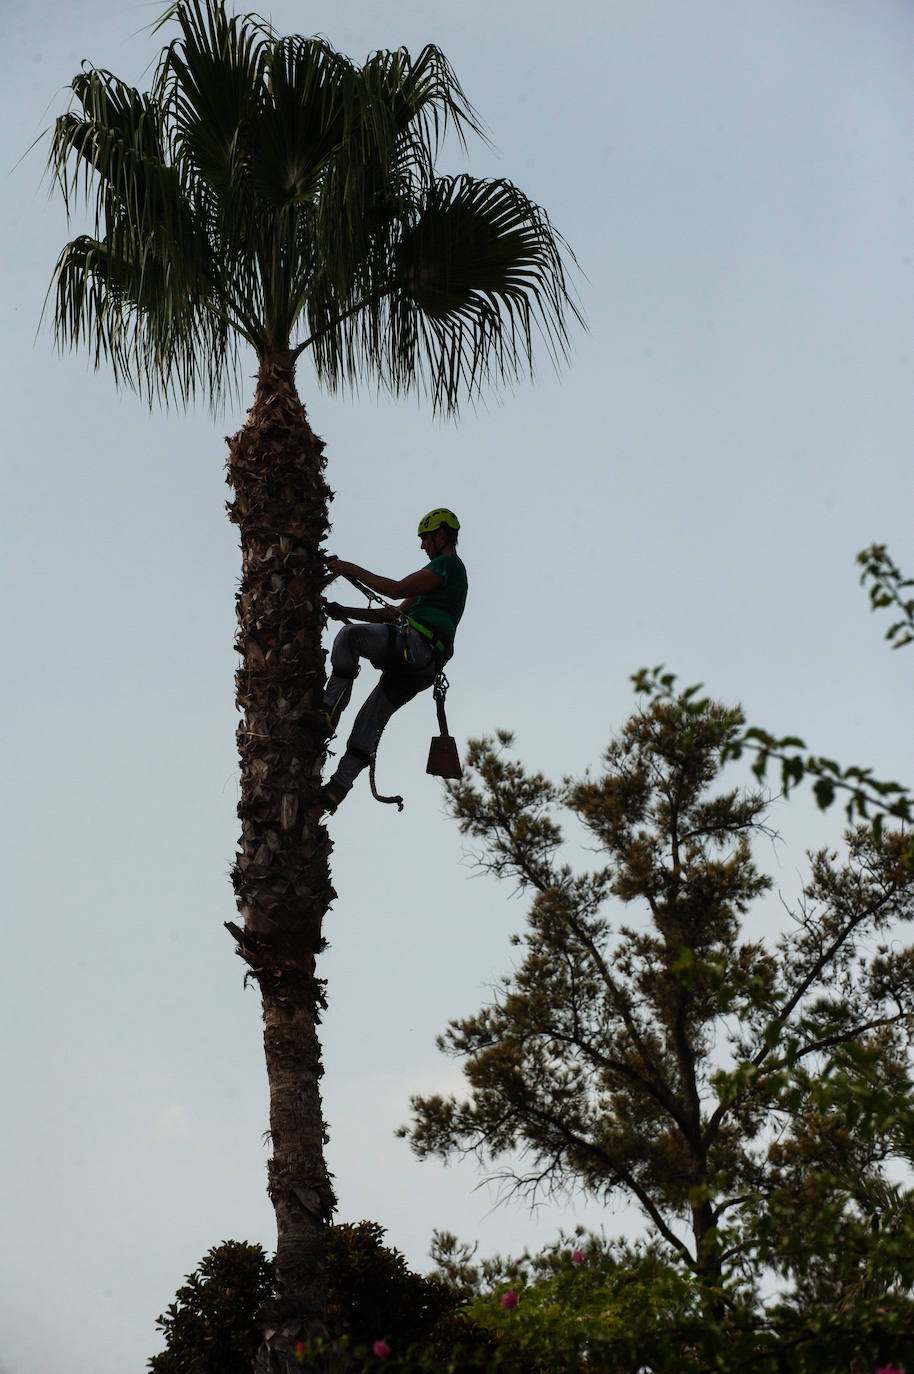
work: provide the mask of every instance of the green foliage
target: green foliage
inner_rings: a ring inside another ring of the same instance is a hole
[[[491,1292],[479,1295],[467,1308],[474,1321],[497,1334],[499,1357],[523,1369],[535,1369],[547,1374],[563,1374],[566,1370],[594,1368],[593,1358],[598,1351],[616,1367],[628,1368],[635,1352],[643,1349],[652,1332],[692,1325],[700,1307],[694,1282],[652,1251],[639,1253],[624,1246],[608,1246],[593,1236],[534,1257],[526,1256],[509,1270]]]
[[[480,1260],[471,1279],[471,1251],[449,1235],[436,1239],[437,1272],[425,1278],[410,1273],[400,1255],[382,1245],[382,1227],[366,1222],[332,1228],[328,1250],[337,1334],[345,1328],[347,1335],[300,1348],[297,1359],[302,1370],[354,1374],[380,1369],[442,1374],[496,1374],[636,1374],[709,1374],[713,1370],[761,1370],[763,1374],[835,1374],[853,1369],[870,1372],[878,1363],[914,1361],[911,1303],[858,1287],[842,1304],[820,1302],[803,1311],[782,1303],[760,1313],[733,1301],[719,1314],[709,1310],[690,1272],[664,1259],[658,1246],[611,1242],[580,1232],[533,1256]],[[255,1311],[270,1296],[272,1264],[258,1246],[229,1241],[209,1252],[158,1323],[167,1338],[167,1350],[148,1361],[152,1374],[247,1374],[258,1339]],[[910,1223],[896,1211],[895,1246],[884,1246],[880,1257],[887,1270],[894,1257],[906,1278],[913,1264]],[[791,1230],[790,1202],[774,1198],[767,1219],[771,1235]],[[378,1357],[373,1346],[382,1338],[390,1356]],[[514,1307],[501,1303],[509,1291],[518,1297]]]
[[[745,751],[754,754],[753,772],[760,781],[766,777],[770,763],[780,764],[780,790],[785,797],[808,778],[812,783],[813,794],[820,810],[827,810],[840,794],[845,798],[845,812],[850,823],[859,818],[871,821],[874,836],[878,841],[887,818],[914,823],[914,800],[909,789],[900,783],[875,779],[872,769],[853,765],[844,768],[835,760],[808,752],[804,740],[794,735],[779,737],[760,727],[747,725],[741,728],[728,743],[723,759],[739,759]],[[685,712],[699,717],[710,701],[701,695],[700,684],[677,691],[676,675],[658,665],[651,669],[642,668],[631,677],[636,691],[653,700],[676,701]]]
[[[839,1310],[824,1304],[801,1311],[783,1302],[754,1308],[730,1290],[712,1303],[686,1268],[663,1259],[656,1246],[636,1247],[579,1236],[572,1250],[567,1243],[524,1261],[490,1293],[480,1294],[468,1309],[475,1321],[497,1332],[499,1358],[515,1368],[553,1374],[576,1369],[581,1374],[647,1374],[698,1374],[713,1370],[762,1370],[837,1374],[852,1369],[871,1369],[891,1353],[899,1363],[912,1352],[914,1310],[910,1302],[862,1294]],[[506,1293],[517,1298],[516,1304],[504,1305]]]
[[[260,1337],[256,1316],[272,1294],[273,1266],[260,1246],[228,1240],[210,1250],[193,1273],[189,1274],[164,1315],[155,1322],[165,1337],[166,1350],[147,1361],[152,1374],[248,1374]]]
[[[857,562],[863,569],[860,578],[861,585],[869,584],[869,595],[872,610],[877,610],[894,606],[901,612],[902,618],[892,623],[884,635],[894,650],[914,642],[914,596],[904,597],[905,590],[914,588],[914,579],[905,579],[889,555],[886,546],[875,544],[857,554]]]
[[[479,1265],[489,1278],[476,1280],[477,1293],[454,1317],[449,1343],[425,1342],[410,1348],[392,1338],[379,1355],[371,1346],[314,1345],[299,1354],[302,1369],[365,1374],[383,1364],[387,1370],[465,1374],[639,1374],[734,1374],[741,1370],[775,1374],[868,1374],[892,1362],[898,1368],[914,1356],[914,1309],[909,1300],[861,1293],[844,1306],[821,1303],[802,1309],[783,1301],[753,1307],[731,1291],[712,1304],[688,1270],[663,1258],[657,1245],[634,1246],[579,1234],[574,1239],[516,1261],[486,1260]],[[446,1254],[465,1262],[469,1248],[444,1236]],[[477,1340],[462,1339],[472,1321]],[[787,1219],[775,1209],[778,1224]]]
[[[914,799],[908,786],[875,778],[871,769],[854,765],[843,767],[831,758],[808,752],[806,742],[794,735],[779,737],[762,727],[745,725],[729,743],[723,758],[739,758],[744,751],[754,754],[753,772],[760,781],[766,777],[770,763],[780,764],[780,786],[785,797],[808,778],[818,807],[826,811],[840,795],[845,799],[845,810],[849,823],[859,819],[870,820],[877,842],[887,819],[914,823]],[[903,615],[889,627],[885,636],[896,650],[914,641],[914,597],[904,598],[905,590],[914,586],[914,579],[905,579],[883,545],[873,545],[857,554],[857,563],[863,567],[860,582],[869,585],[871,609],[876,610],[895,605]],[[684,710],[699,716],[708,703],[698,684],[679,691],[676,687],[676,676],[659,665],[652,669],[642,668],[632,678],[636,691],[656,700],[679,700]],[[914,835],[908,844],[908,862],[914,865]]]
[[[375,1222],[363,1221],[358,1223],[336,1225],[329,1228],[326,1247],[329,1281],[329,1322],[334,1334],[347,1336],[354,1345],[369,1345],[377,1339],[395,1340],[401,1348],[413,1345],[428,1336],[435,1324],[456,1305],[452,1290],[439,1278],[420,1276],[409,1269],[402,1253],[383,1245],[384,1228]]]
[[[458,1299],[452,1286],[437,1274],[424,1277],[409,1270],[402,1253],[383,1245],[384,1228],[371,1221],[329,1226],[326,1237],[328,1284],[328,1324],[334,1348],[348,1351],[373,1345],[376,1340],[387,1339],[401,1351],[417,1346],[448,1355],[456,1344],[487,1345],[488,1336],[458,1309]],[[153,1374],[247,1374],[260,1340],[258,1313],[272,1296],[273,1263],[259,1246],[229,1240],[210,1250],[176,1295],[176,1299],[156,1323],[166,1339],[166,1350],[148,1361]]]
[[[237,374],[239,342],[247,341],[262,363],[311,349],[317,373],[330,388],[365,377],[397,392],[421,385],[446,409],[492,380],[511,380],[532,366],[535,331],[556,361],[567,353],[566,314],[579,318],[565,282],[565,259],[574,259],[544,212],[509,181],[437,176],[434,165],[442,135],[450,127],[462,142],[482,130],[444,54],[429,44],[413,59],[404,49],[375,53],[360,67],[319,38],[279,37],[258,15],[231,15],[222,0],[176,0],[156,27],[178,30],[161,54],[149,93],[133,89],[108,72],[86,64],[72,82],[73,104],[53,128],[48,166],[69,211],[83,198],[94,215],[92,230],[64,246],[54,279],[56,337],[62,346],[89,345],[96,366],[108,361],[116,378],[152,397],[188,399],[201,389],[216,404]]]
[[[527,1191],[581,1187],[600,1197],[624,1190],[643,1207],[655,1239],[642,1254],[588,1244],[518,1263],[482,1260],[450,1234],[435,1238],[439,1272],[499,1340],[494,1368],[686,1374],[749,1370],[764,1374],[855,1374],[914,1365],[914,1195],[907,1182],[914,1159],[914,950],[903,929],[914,917],[912,841],[883,822],[911,819],[911,797],[900,785],[810,754],[797,737],[775,738],[658,668],[634,679],[650,700],[607,751],[601,776],[557,786],[510,757],[511,734],[471,744],[469,777],[450,789],[452,809],[484,870],[514,881],[531,899],[521,961],[480,1014],[451,1024],[440,1046],[463,1061],[467,1097],[413,1099],[412,1147],[421,1155],[474,1151],[482,1161],[508,1158],[502,1178]],[[785,793],[808,778],[821,808],[846,794],[849,818],[873,821],[847,835],[848,855],[816,854],[791,927],[772,948],[741,936],[742,919],[768,883],[751,861],[750,837],[765,832],[765,803],[758,793],[722,789],[721,772],[745,750],[753,751],[759,780],[771,759],[781,763]],[[905,616],[886,635],[898,647],[909,642],[914,604],[883,546],[860,555],[874,608],[897,604]],[[604,867],[583,875],[563,861],[562,809],[584,824],[603,851]],[[625,925],[610,920],[611,898],[627,907]]]
[[[885,1180],[893,1162],[909,1160],[914,1139],[909,1054],[914,1025],[914,949],[899,939],[914,916],[914,873],[904,865],[904,837],[859,830],[850,836],[847,858],[819,853],[790,928],[771,946],[742,936],[743,918],[770,885],[753,860],[749,839],[766,831],[764,797],[723,784],[722,772],[745,725],[740,712],[686,693],[654,700],[628,722],[606,753],[601,774],[558,787],[510,757],[510,736],[470,744],[467,777],[450,788],[451,806],[463,832],[479,842],[479,866],[513,882],[531,898],[520,963],[479,1014],[452,1022],[440,1044],[463,1064],[468,1096],[415,1098],[411,1143],[419,1157],[473,1151],[482,1162],[506,1161],[504,1176],[520,1191],[584,1189],[597,1198],[623,1192],[641,1207],[654,1232],[708,1293],[752,1277],[756,1217],[775,1195],[790,1195],[795,1217],[816,1221],[806,1188],[809,1171],[828,1160],[831,1204],[849,1226],[865,1204],[865,1187]],[[582,823],[602,852],[604,867],[582,874],[563,861],[560,808]],[[623,924],[611,920],[610,900],[627,908]],[[791,1274],[798,1257],[786,1249],[780,1264]],[[888,1132],[883,1109],[892,1102],[895,1126]]]

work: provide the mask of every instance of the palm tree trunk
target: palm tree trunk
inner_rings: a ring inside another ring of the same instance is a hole
[[[328,529],[329,489],[324,479],[323,442],[313,434],[295,388],[292,355],[279,353],[261,364],[254,403],[244,428],[229,441],[228,481],[235,494],[228,512],[241,531],[242,579],[237,598],[238,650],[244,659],[236,676],[241,770],[241,839],[232,878],[245,929],[228,925],[262,992],[272,1148],[267,1183],[277,1222],[277,1298],[264,1316],[264,1342],[255,1367],[264,1372],[296,1369],[295,1342],[324,1333],[326,1310],[324,1235],[336,1203],[324,1157],[325,1133],[320,1092],[322,1069],[318,1031],[324,986],[316,975],[316,957],[323,946],[322,919],[333,896],[329,867],[330,842],[321,820],[320,789],[325,740],[316,726],[301,722],[302,711],[319,706],[323,692],[322,605],[323,568],[316,551]]]

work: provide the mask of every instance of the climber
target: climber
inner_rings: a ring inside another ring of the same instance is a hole
[[[355,564],[335,557],[327,557],[328,573],[351,578],[384,597],[403,598],[398,609],[390,607],[390,623],[346,624],[336,637],[331,654],[332,673],[322,699],[328,727],[333,732],[348,702],[362,657],[381,670],[381,679],[358,712],[341,761],[322,791],[326,811],[333,812],[348,793],[359,773],[370,763],[384,729],[393,712],[431,685],[453,652],[454,635],[464,609],[467,592],[467,571],[456,550],[460,522],[451,510],[438,507],[419,521],[418,534],[423,552],[429,560],[426,566],[398,580],[375,574]]]

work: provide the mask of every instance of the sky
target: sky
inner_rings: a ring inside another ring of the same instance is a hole
[[[445,51],[492,138],[440,167],[511,178],[547,210],[581,264],[574,283],[587,321],[561,374],[541,352],[537,376],[444,423],[421,400],[323,394],[305,364],[298,381],[314,429],[326,440],[333,500],[331,551],[394,577],[418,567],[417,518],[442,503],[459,512],[471,593],[449,674],[448,718],[458,742],[509,727],[524,761],[558,779],[591,768],[635,706],[630,674],[660,662],[777,733],[798,733],[819,751],[912,783],[912,655],[891,652],[857,582],[856,551],[880,541],[911,574],[914,405],[914,86],[910,78],[914,9],[903,0],[597,0],[297,5],[284,1],[265,11],[280,32],[321,33],[350,56],[434,41]],[[237,832],[233,628],[240,553],[225,511],[225,438],[243,425],[254,362],[244,361],[241,400],[222,414],[153,411],[78,354],[59,355],[41,311],[57,255],[72,230],[43,177],[46,145],[31,146],[67,104],[67,85],[84,58],[142,86],[160,43],[146,31],[160,5],[54,0],[30,7],[0,0],[3,314],[0,360],[5,387],[3,755],[4,937],[0,971],[0,1219],[0,1374],[137,1374],[162,1345],[153,1323],[209,1247],[229,1238],[276,1244],[265,1186],[267,1102],[259,1004],[222,923],[235,917],[229,875]],[[405,793],[405,812],[377,805],[362,785],[331,820],[337,898],[327,919],[324,1106],[341,1221],[376,1219],[415,1269],[425,1270],[432,1228],[452,1230],[488,1254],[541,1246],[576,1223],[636,1235],[637,1216],[582,1198],[530,1206],[502,1200],[473,1162],[420,1163],[394,1134],[414,1093],[460,1089],[460,1072],[434,1046],[449,1019],[476,1012],[512,961],[510,934],[523,928],[524,902],[479,873],[424,766],[435,708],[421,697],[392,720],[377,757],[379,789]],[[755,919],[773,937],[803,882],[805,848],[840,844],[843,819],[800,800],[771,809],[781,840],[758,856],[777,889]]]

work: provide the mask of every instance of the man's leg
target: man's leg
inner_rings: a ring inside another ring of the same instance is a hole
[[[370,762],[385,727],[391,717],[403,701],[395,703],[386,693],[382,681],[372,691],[357,714],[343,757],[327,785],[328,793],[340,800],[351,788],[356,778]]]
[[[325,788],[325,794],[334,809],[348,792],[356,778],[368,765],[377,749],[383,730],[394,712],[420,692],[431,686],[436,676],[436,669],[432,653],[425,640],[413,630],[409,636],[409,647],[413,657],[413,665],[405,670],[385,671],[379,683],[366,700],[356,717],[343,757]]]
[[[353,683],[359,672],[359,658],[367,658],[375,667],[382,668],[386,665],[389,641],[389,631],[386,625],[367,623],[345,626],[337,633],[331,653],[331,674],[324,692],[323,706],[334,729],[351,698]]]

